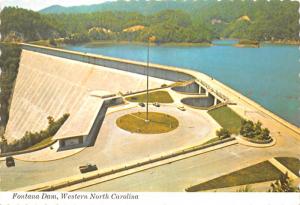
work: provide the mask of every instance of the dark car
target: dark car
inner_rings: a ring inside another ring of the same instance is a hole
[[[145,107],[145,103],[141,102],[140,101],[139,106],[144,107]]]
[[[152,104],[155,105],[153,106],[160,107],[160,104],[157,102],[156,102]]]
[[[10,157],[6,157],[6,166],[9,167],[15,166],[15,162],[13,157],[9,156]]]
[[[81,173],[84,173],[98,170],[97,166],[96,165],[86,164],[88,165],[80,166],[79,168]]]

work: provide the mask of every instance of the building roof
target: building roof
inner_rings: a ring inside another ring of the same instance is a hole
[[[59,130],[53,138],[55,140],[70,138],[72,137],[88,135],[91,129],[99,111],[101,108],[104,101],[104,100],[98,97],[91,96],[89,95],[90,96],[85,96],[82,101],[81,107],[78,109],[79,110],[72,115],[71,115]]]

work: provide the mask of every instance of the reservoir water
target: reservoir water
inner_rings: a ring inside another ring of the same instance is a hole
[[[257,102],[266,108],[290,122],[300,127],[300,68],[299,60],[300,58],[300,52],[297,46],[264,44],[259,48],[239,48],[229,45],[235,43],[233,40],[214,41],[215,45],[211,47],[189,46],[151,46],[150,51],[150,61],[153,63],[173,66],[196,70],[207,74],[222,82]],[[120,58],[146,62],[147,52],[147,46],[136,44],[109,44],[99,46],[77,45],[69,45],[65,47],[66,49],[89,53],[98,54]]]

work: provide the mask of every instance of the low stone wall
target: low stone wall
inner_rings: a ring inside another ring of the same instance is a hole
[[[266,140],[256,140],[249,138],[241,136],[239,137],[246,141],[253,143],[260,144],[268,144],[272,142],[273,140],[273,139],[271,136],[270,139]]]
[[[214,98],[209,96],[203,96],[199,97],[190,97],[184,98],[180,101],[184,104],[191,107],[198,109],[207,109],[212,106],[214,105]]]

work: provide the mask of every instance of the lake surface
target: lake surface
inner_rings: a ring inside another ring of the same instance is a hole
[[[300,56],[300,52],[297,46],[277,45],[265,44],[258,48],[239,48],[228,45],[236,42],[233,40],[222,40],[213,42],[217,45],[210,47],[201,47],[193,46],[189,47],[183,46],[152,46],[150,49],[150,61],[153,63],[180,67],[200,71],[209,75],[215,78],[245,95],[290,122],[300,127],[300,100],[299,96],[300,90],[300,66],[299,62]],[[86,45],[65,46],[66,49],[89,53],[99,54],[108,56],[146,62],[147,51],[147,47],[143,45],[127,44],[113,44],[111,45],[105,45],[97,47],[89,47]]]

